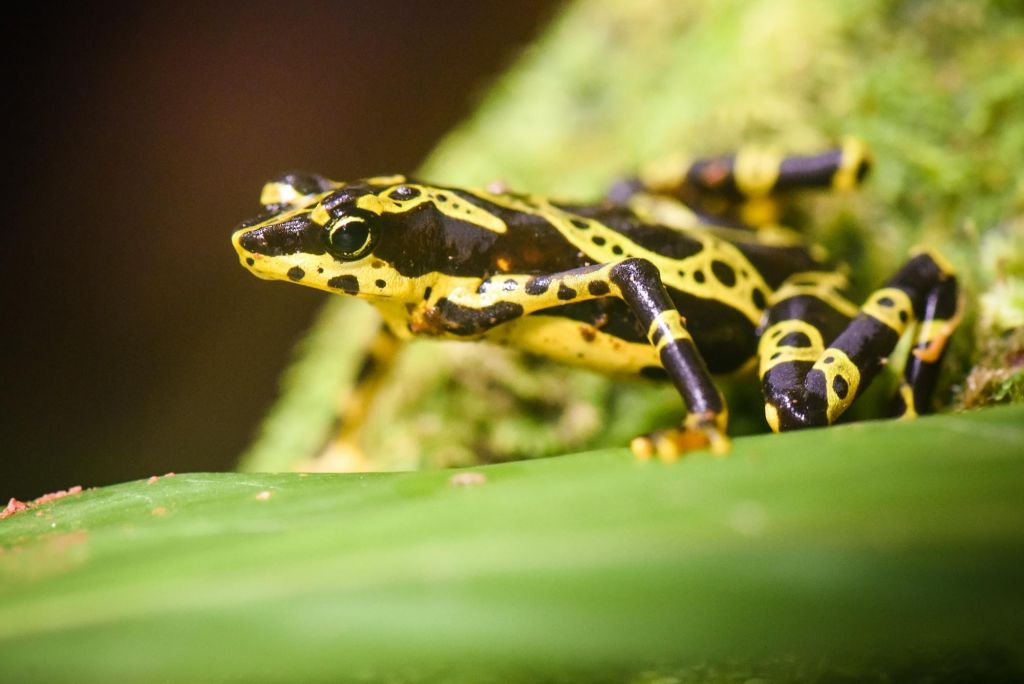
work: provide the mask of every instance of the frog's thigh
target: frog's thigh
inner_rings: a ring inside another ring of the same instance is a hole
[[[842,414],[878,373],[902,335],[915,320],[936,321],[926,310],[936,291],[948,293],[937,298],[947,301],[951,290],[955,299],[955,279],[945,262],[936,255],[924,252],[910,259],[885,287],[874,292],[853,319],[849,321],[826,347],[835,320],[828,312],[837,313],[831,304],[807,294],[799,296],[807,299],[804,311],[793,311],[799,297],[775,303],[768,313],[768,324],[759,347],[766,416],[771,427],[776,430],[831,424]],[[919,339],[918,347],[931,349],[932,353],[915,351],[915,357],[935,364],[955,322],[946,321],[946,325],[933,341]],[[921,382],[931,374],[909,369],[910,382]]]
[[[765,402],[766,421],[774,431],[805,425],[825,424],[827,414],[827,404],[824,393],[805,390],[804,386],[815,363],[822,355],[828,342],[841,332],[856,314],[856,308],[822,282],[814,286],[805,273],[793,276],[780,288],[765,315],[764,329],[758,347],[759,370]],[[797,414],[795,426],[791,418],[780,425],[780,410],[786,416],[790,412]]]

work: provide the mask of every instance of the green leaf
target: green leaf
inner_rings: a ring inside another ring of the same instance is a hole
[[[445,679],[647,678],[666,672],[700,680],[815,672],[826,664],[864,675],[912,653],[924,661],[967,652],[1000,672],[1020,662],[1024,624],[1024,406],[902,422],[880,422],[738,439],[725,460],[699,452],[674,465],[637,462],[623,449],[453,471],[344,475],[186,474],[86,491],[0,520],[0,681],[415,681]]]

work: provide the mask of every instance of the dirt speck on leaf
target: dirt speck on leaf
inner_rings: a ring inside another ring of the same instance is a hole
[[[484,484],[487,478],[484,474],[476,472],[461,472],[452,476],[449,480],[449,484],[453,486],[478,486]]]

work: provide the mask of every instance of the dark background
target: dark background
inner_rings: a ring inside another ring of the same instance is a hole
[[[441,135],[469,113],[490,84],[555,13],[553,0],[452,2],[375,2],[298,3],[278,2],[41,6],[4,21],[5,111],[9,119],[4,166],[8,204],[3,223],[4,359],[0,437],[0,508],[10,496],[25,499],[72,485],[94,486],[166,472],[229,469],[275,396],[277,377],[323,296],[312,290],[263,283],[240,268],[228,239],[232,226],[256,213],[260,184],[284,169],[309,169],[340,179],[414,170]]]

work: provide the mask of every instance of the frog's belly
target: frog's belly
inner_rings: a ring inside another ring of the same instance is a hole
[[[486,340],[520,349],[557,361],[583,367],[603,373],[629,375],[640,373],[649,374],[660,371],[661,367],[654,349],[648,342],[634,342],[603,332],[590,323],[556,316],[528,316],[499,326],[484,336]]]
[[[603,298],[551,308],[506,324],[493,331],[488,337],[508,345],[526,348],[535,353],[605,372],[635,373],[651,367],[660,368],[660,363],[633,313],[622,300],[611,298]],[[740,369],[756,354],[757,337],[754,325],[742,313],[714,301],[701,299],[669,288],[669,293],[687,322],[687,329],[712,374],[728,374]],[[562,321],[562,325],[557,326],[549,321]],[[523,332],[519,332],[515,326],[523,326]]]

